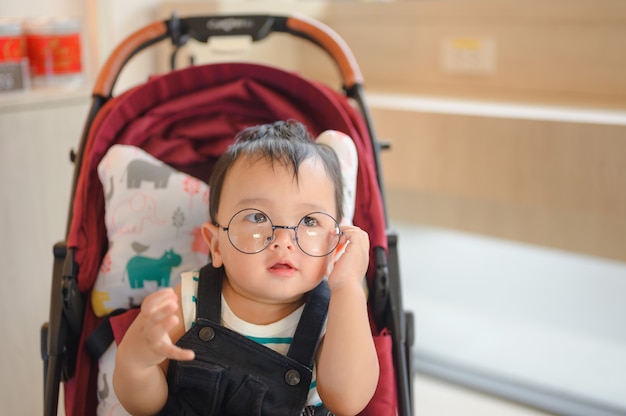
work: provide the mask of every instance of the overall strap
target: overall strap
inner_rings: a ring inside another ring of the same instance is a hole
[[[330,297],[330,292],[326,280],[322,280],[320,284],[309,293],[303,312],[295,332],[292,343],[287,354],[287,356],[306,366],[310,367],[313,363],[314,357],[326,319]]]
[[[308,367],[312,366],[313,360],[326,319],[330,297],[330,293],[327,282],[324,280],[307,295],[307,300],[292,341],[287,356]],[[197,298],[196,312],[196,318],[203,318],[221,325],[221,290],[224,273],[223,267],[214,268],[210,263],[200,269]]]
[[[216,268],[209,263],[200,269],[198,285],[198,289],[196,297],[196,318],[203,318],[221,325],[221,297],[222,281],[224,274],[224,267]]]

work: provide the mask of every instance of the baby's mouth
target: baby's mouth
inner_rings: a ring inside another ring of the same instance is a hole
[[[289,265],[291,264],[283,263],[277,263],[270,267],[273,269],[293,269],[293,266]]]
[[[296,270],[294,266],[288,263],[276,263],[271,266],[270,266],[269,270],[275,273],[282,275],[289,275],[293,274]]]

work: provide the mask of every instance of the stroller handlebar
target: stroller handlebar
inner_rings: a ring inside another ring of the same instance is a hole
[[[219,36],[250,36],[254,42],[261,40],[273,32],[287,33],[308,40],[325,50],[335,62],[339,70],[346,90],[349,90],[363,83],[363,78],[356,59],[347,44],[333,29],[314,19],[298,14],[287,16],[249,15],[209,16],[178,18],[175,14],[170,20],[154,22],[138,30],[129,36],[116,47],[103,66],[97,78],[93,92],[94,96],[110,97],[116,80],[123,67],[135,54],[151,45],[170,37],[175,45],[182,46],[191,38],[201,42],[208,42],[209,38]]]
[[[168,37],[168,28],[166,22],[154,22],[140,29],[129,36],[113,50],[100,71],[94,85],[93,95],[106,98],[110,97],[116,80],[124,65],[137,53],[150,45]]]
[[[344,84],[344,89],[349,90],[355,86],[363,84],[363,77],[357,62],[351,50],[343,39],[333,30],[320,22],[301,15],[294,15],[287,19],[287,26],[290,30],[289,33],[305,38],[315,43],[329,53],[339,68]]]

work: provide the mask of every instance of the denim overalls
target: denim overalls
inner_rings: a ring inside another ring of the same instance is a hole
[[[221,290],[224,270],[208,264],[200,270],[197,298],[197,318],[191,329],[183,335],[177,343],[180,347],[194,350],[196,358],[192,361],[170,361],[168,372],[169,395],[167,403],[159,415],[268,416],[298,416],[302,414],[329,415],[323,407],[312,409],[305,406],[312,377],[312,364],[326,318],[330,294],[325,280],[308,295],[307,301],[287,355],[283,355],[221,325]]]

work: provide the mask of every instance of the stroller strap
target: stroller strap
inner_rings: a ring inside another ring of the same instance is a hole
[[[115,339],[115,332],[111,320],[115,317],[123,314],[127,312],[134,312],[138,308],[128,309],[119,308],[115,310],[108,315],[106,315],[85,341],[85,346],[92,360],[96,361],[100,359]]]

